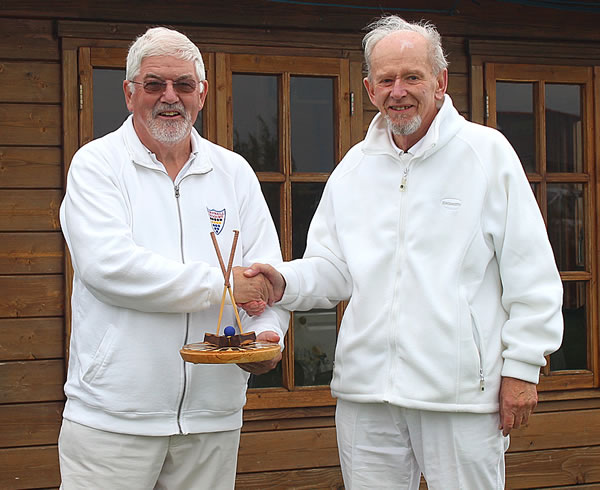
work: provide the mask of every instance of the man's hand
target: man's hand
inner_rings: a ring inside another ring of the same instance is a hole
[[[527,424],[529,416],[533,411],[537,404],[538,399],[536,385],[525,381],[509,377],[502,377],[499,399],[500,423],[499,429],[503,430],[503,435],[507,436],[513,428],[517,429]]]
[[[265,276],[271,284],[271,294],[267,300],[268,305],[271,306],[282,298],[286,285],[285,280],[283,277],[275,268],[268,264],[256,263],[244,271],[244,277],[251,278],[261,274]]]
[[[273,294],[273,289],[270,281],[261,274],[244,275],[245,268],[237,266],[232,268],[234,293],[235,301],[239,304],[243,304],[249,302],[262,302],[267,303]]]
[[[278,363],[282,358],[281,352],[274,358],[270,360],[251,363],[241,363],[237,365],[242,369],[253,374],[258,375],[266,373],[275,368]],[[270,331],[265,331],[258,335],[256,339],[257,342],[261,342],[278,343],[280,338],[276,332]]]

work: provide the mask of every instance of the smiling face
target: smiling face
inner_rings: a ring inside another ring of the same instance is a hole
[[[377,43],[371,52],[370,63],[371,68],[370,77],[365,78],[364,83],[371,101],[379,110],[388,122],[397,145],[406,151],[425,135],[440,107],[447,87],[447,69],[442,70],[436,77],[433,73],[426,38],[415,32],[398,32],[388,35]]]
[[[149,149],[154,150],[155,144],[168,145],[189,144],[190,132],[199,112],[202,108],[206,97],[206,80],[198,83],[195,91],[188,94],[176,93],[172,82],[179,82],[191,79],[197,82],[198,78],[192,61],[187,61],[169,56],[151,56],[143,59],[139,73],[135,78],[135,82],[158,81],[169,81],[164,90],[156,94],[147,94],[142,85],[136,85],[133,94],[129,92],[134,85],[127,81],[123,83],[127,107],[133,114],[134,127],[140,139]]]

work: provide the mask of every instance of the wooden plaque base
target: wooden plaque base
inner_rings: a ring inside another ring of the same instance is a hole
[[[210,343],[204,342],[199,342],[185,345],[180,351],[181,356],[186,362],[195,363],[214,364],[243,363],[258,362],[272,359],[278,355],[281,350],[279,344],[269,343],[253,342],[237,346],[228,346],[220,347]]]

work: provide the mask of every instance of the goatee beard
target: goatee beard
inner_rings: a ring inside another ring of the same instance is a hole
[[[401,136],[406,136],[415,133],[420,127],[422,123],[422,118],[418,114],[410,120],[401,124],[395,123],[389,115],[385,114],[384,117],[387,123],[388,127],[394,135]]]

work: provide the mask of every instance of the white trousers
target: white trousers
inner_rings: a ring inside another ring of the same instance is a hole
[[[172,436],[142,436],[114,433],[95,429],[64,419],[59,438],[59,455],[62,484],[60,489],[69,490],[94,489],[103,490],[153,490],[230,490],[234,488],[240,435],[240,430]]]
[[[437,412],[409,409],[382,403],[371,404],[350,402],[338,399],[336,413],[337,440],[343,477],[346,490],[402,489],[417,490],[422,472],[430,490],[500,490],[504,488],[505,476],[504,455],[510,441],[498,430],[499,414],[484,414]]]

